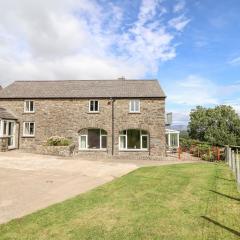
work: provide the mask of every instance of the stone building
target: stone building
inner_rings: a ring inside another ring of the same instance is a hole
[[[7,138],[8,145],[8,149],[12,149],[17,148],[34,151],[37,147],[45,145],[48,139],[53,136],[58,136],[70,139],[75,146],[75,154],[90,154],[94,155],[99,154],[110,156],[119,156],[153,158],[163,157],[165,154],[165,95],[157,80],[131,80],[119,79],[117,80],[75,80],[53,81],[16,81],[8,86],[0,90],[0,138]]]

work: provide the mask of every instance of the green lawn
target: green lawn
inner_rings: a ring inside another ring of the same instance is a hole
[[[121,240],[130,239],[162,239],[174,240],[178,239],[189,240],[205,239],[228,240],[240,238],[240,195],[236,190],[236,186],[231,173],[225,165],[221,164],[187,164],[141,168],[123,177],[95,189],[87,193],[37,212],[20,219],[14,220],[4,225],[0,225],[0,240],[11,239],[45,240],[88,239],[117,239]]]

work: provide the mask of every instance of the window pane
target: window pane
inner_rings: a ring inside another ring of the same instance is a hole
[[[86,149],[87,147],[87,145],[86,136],[81,136],[80,139],[80,148],[82,149]]]
[[[107,148],[107,136],[101,136],[101,144],[102,144],[101,148]]]
[[[130,129],[132,130],[127,130],[127,145],[128,149],[140,149],[140,130]]]
[[[120,149],[125,149],[126,147],[126,136],[120,136]]]
[[[95,101],[95,106],[94,110],[96,111],[100,110],[98,108],[98,101]]]
[[[131,100],[130,103],[130,111],[133,112],[134,112],[134,100]]]
[[[33,102],[33,101],[28,102],[30,103],[30,111],[34,111]]]
[[[24,133],[25,135],[29,135],[29,123],[24,123],[24,127],[25,125],[24,130],[25,130]]]
[[[26,111],[29,111],[29,101],[26,101],[25,104]]]
[[[139,100],[135,100],[135,111],[138,112],[140,111],[140,104]]]
[[[107,132],[105,130],[101,129],[101,135],[107,135]]]
[[[94,111],[94,101],[90,101],[90,111]]]
[[[171,136],[171,146],[174,146],[172,147],[177,146],[177,134],[173,134],[169,135]]]
[[[90,148],[99,149],[100,147],[100,129],[89,129],[88,132],[88,147]]]
[[[126,135],[126,130],[122,130],[124,131],[120,131],[121,136],[122,135]]]
[[[4,121],[3,132],[4,135],[8,134],[7,133],[7,121]]]
[[[29,131],[30,135],[34,135],[34,123],[30,123],[29,126],[30,124],[29,129]]]
[[[142,148],[147,149],[148,147],[148,136],[142,136]]]
[[[9,122],[8,125],[8,135],[13,135],[13,131],[14,123],[13,122]]]

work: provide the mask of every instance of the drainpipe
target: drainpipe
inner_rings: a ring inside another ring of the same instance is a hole
[[[18,140],[17,149],[19,149],[20,145],[20,122],[17,122],[18,128]]]
[[[109,98],[111,99],[112,107],[112,157],[114,154],[114,135],[115,137],[114,132],[114,116],[115,118],[114,113],[114,104],[115,100],[113,98]]]

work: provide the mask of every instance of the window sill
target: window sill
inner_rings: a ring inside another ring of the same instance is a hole
[[[101,112],[97,111],[89,111],[86,113],[93,114],[99,114]]]
[[[90,152],[107,152],[107,149],[79,149],[79,151]]]
[[[32,112],[23,112],[23,114],[34,114],[35,112],[36,111]]]
[[[35,138],[35,135],[31,136],[23,135],[22,138]]]
[[[129,112],[129,114],[141,114],[141,112]]]
[[[147,149],[119,149],[120,152],[149,152],[149,150]]]

